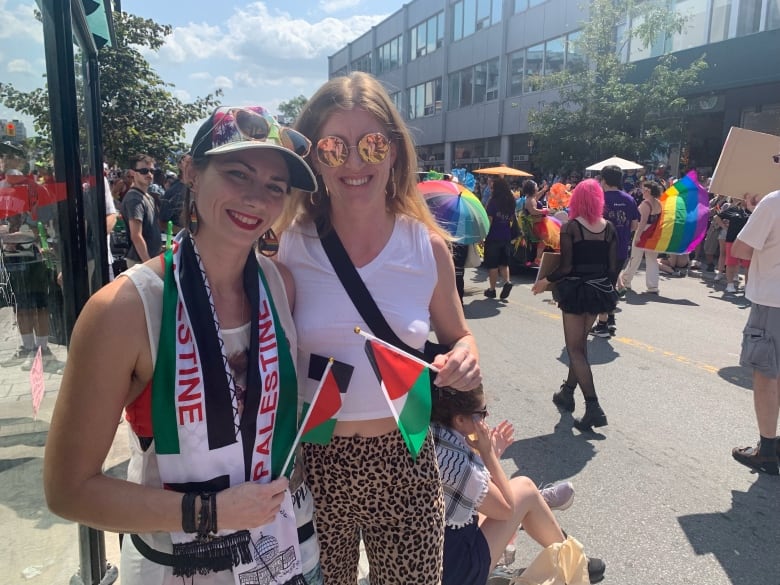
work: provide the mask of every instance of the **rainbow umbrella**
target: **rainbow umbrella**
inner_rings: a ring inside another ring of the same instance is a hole
[[[442,180],[432,180],[419,183],[418,188],[438,223],[461,244],[468,244],[482,241],[487,234],[490,223],[481,201],[470,191],[461,185],[453,182]]]

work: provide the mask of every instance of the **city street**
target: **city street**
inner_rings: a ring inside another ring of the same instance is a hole
[[[731,459],[730,448],[757,441],[749,373],[738,366],[739,343],[749,306],[741,294],[727,296],[698,276],[661,280],[661,296],[631,293],[619,307],[617,336],[609,340],[592,337],[588,347],[597,388],[610,425],[584,436],[572,428],[570,414],[561,414],[550,400],[566,372],[561,319],[549,293],[533,296],[529,290],[533,272],[512,276],[515,286],[507,302],[484,298],[486,271],[467,269],[465,311],[480,347],[491,424],[507,418],[515,425],[517,441],[502,458],[509,475],[528,474],[539,485],[567,479],[574,483],[576,495],[573,507],[557,514],[563,528],[584,544],[586,552],[607,561],[606,585],[780,585],[780,479],[754,475]],[[45,433],[55,397],[59,374],[47,373],[47,389],[38,422],[30,421],[29,391],[24,389],[25,375],[10,366],[0,368],[3,388],[10,389],[0,399],[0,478],[5,496],[0,500],[0,520],[7,530],[4,558],[4,583],[66,584],[79,565],[76,526],[50,515],[43,502],[40,473]],[[120,476],[126,470],[126,424],[121,422],[116,446],[107,467]],[[518,540],[516,567],[525,566],[540,549],[523,534]],[[110,562],[117,563],[116,535],[105,535]],[[638,292],[644,290],[642,271],[633,281]],[[578,392],[576,416],[583,414],[583,403]],[[3,309],[3,326],[10,325],[8,311]],[[57,357],[64,360],[65,348],[56,348]],[[8,330],[7,347],[17,342]]]
[[[661,296],[630,293],[619,306],[617,335],[610,340],[591,337],[588,348],[596,386],[610,425],[584,436],[572,427],[571,414],[560,414],[550,399],[566,374],[561,317],[548,292],[535,297],[529,292],[533,273],[513,276],[515,286],[507,303],[484,298],[486,271],[466,275],[466,315],[479,342],[491,424],[506,418],[514,423],[518,440],[504,455],[504,468],[510,475],[527,474],[539,485],[568,479],[574,482],[576,495],[573,507],[557,514],[563,529],[583,543],[586,552],[607,562],[606,583],[656,585],[780,585],[780,478],[754,475],[731,459],[731,447],[758,441],[749,373],[738,365],[741,331],[750,308],[742,294],[726,296],[708,280],[696,277],[661,279]],[[516,567],[526,566],[539,550],[525,534],[518,541]],[[642,272],[633,280],[636,291],[645,290]],[[584,406],[578,390],[576,416],[583,414]]]

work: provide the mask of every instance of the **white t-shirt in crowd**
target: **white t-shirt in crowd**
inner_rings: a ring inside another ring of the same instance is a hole
[[[761,305],[772,307],[780,307],[780,191],[774,191],[763,198],[757,206],[746,224],[740,232],[737,238],[754,249],[748,274],[748,279],[745,289],[745,295],[751,302]]]

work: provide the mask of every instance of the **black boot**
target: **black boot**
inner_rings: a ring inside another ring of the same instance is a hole
[[[597,401],[586,402],[586,410],[584,416],[579,419],[575,419],[573,425],[576,428],[582,432],[590,431],[592,427],[601,427],[607,425],[607,418],[603,410]]]
[[[565,381],[561,385],[559,391],[553,394],[553,401],[557,406],[566,411],[571,412],[575,411],[575,404],[574,395],[575,387],[568,386]]]

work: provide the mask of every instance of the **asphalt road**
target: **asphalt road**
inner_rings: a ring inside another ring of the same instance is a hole
[[[582,542],[588,555],[602,557],[607,564],[605,583],[655,585],[780,585],[780,478],[754,474],[731,459],[731,447],[754,443],[758,438],[753,409],[750,372],[738,365],[741,333],[750,308],[742,294],[728,295],[700,275],[661,280],[661,296],[632,293],[619,306],[617,335],[609,340],[591,337],[588,346],[596,388],[610,425],[584,435],[572,427],[572,415],[559,412],[550,400],[568,371],[560,314],[549,293],[533,296],[530,291],[533,273],[512,276],[515,286],[507,302],[484,298],[486,271],[467,269],[465,311],[480,348],[490,420],[494,424],[507,417],[515,426],[517,440],[502,457],[509,475],[526,474],[539,485],[569,479],[575,484],[575,505],[557,515],[564,530]],[[518,539],[516,568],[528,565],[540,548],[524,534]],[[578,390],[575,417],[584,413],[584,404]],[[643,271],[633,281],[638,292],[644,290]]]

